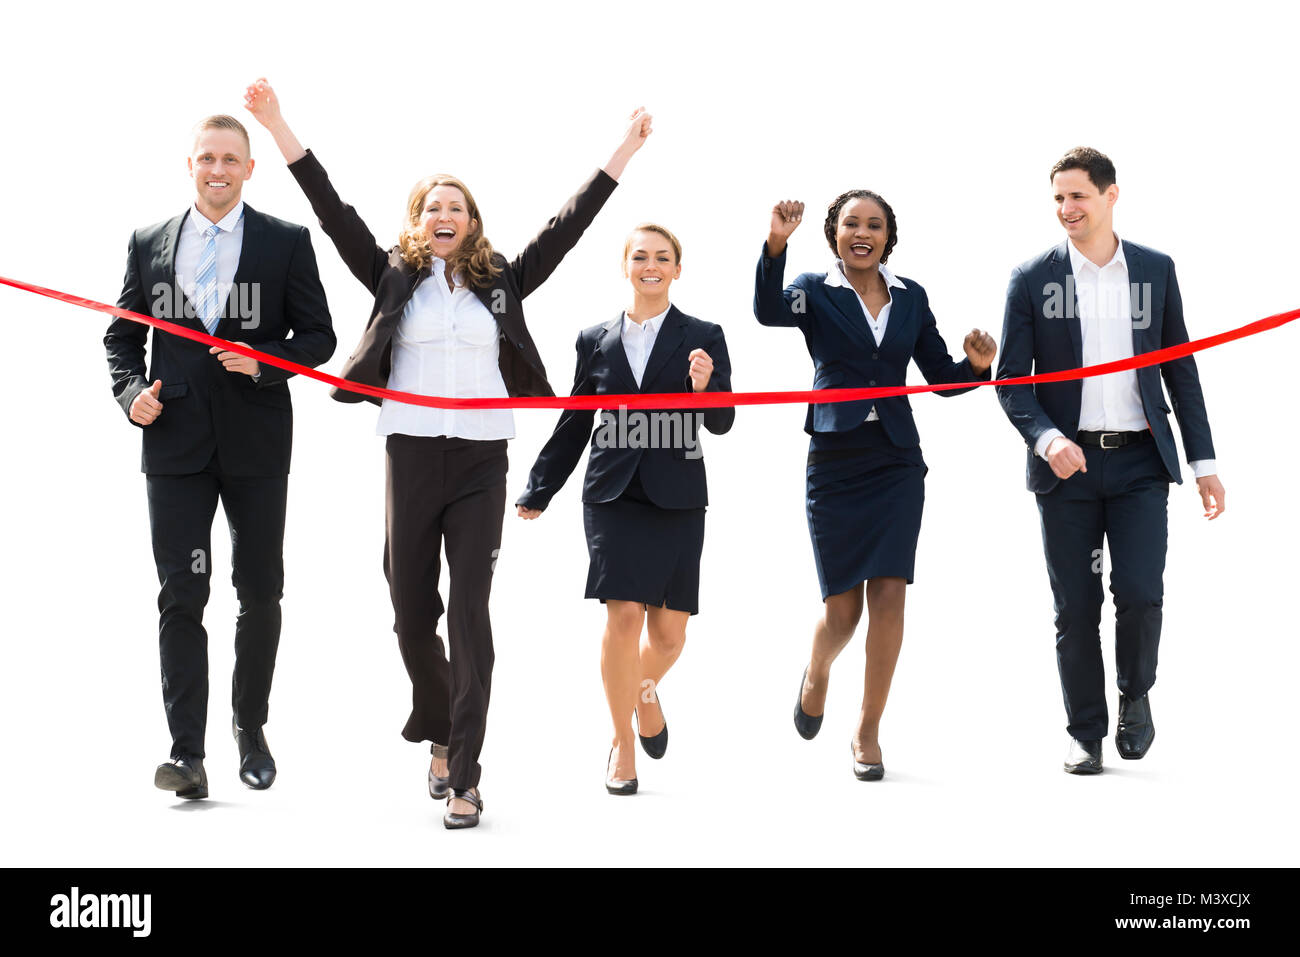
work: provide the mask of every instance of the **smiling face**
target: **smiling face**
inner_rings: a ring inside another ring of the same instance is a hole
[[[197,194],[196,205],[199,211],[212,222],[217,222],[241,200],[243,182],[252,175],[254,161],[250,158],[247,141],[234,129],[208,128],[198,131],[191,155],[187,161],[189,171],[195,183]]]
[[[666,298],[672,281],[680,277],[681,268],[674,246],[666,236],[654,230],[642,229],[633,232],[629,237],[623,265],[624,274],[628,277],[637,295],[652,298]]]
[[[886,214],[881,205],[868,197],[851,198],[841,210],[837,221],[836,236],[836,250],[846,269],[873,269],[878,266],[889,236]]]
[[[1095,238],[1112,236],[1113,232],[1112,221],[1113,207],[1118,195],[1118,186],[1112,183],[1106,190],[1099,190],[1084,169],[1067,169],[1057,173],[1051,178],[1058,219],[1077,248],[1083,247]]]
[[[458,248],[465,238],[478,226],[470,211],[470,206],[463,191],[455,186],[444,184],[432,187],[425,196],[420,221],[421,228],[429,240],[434,255],[445,260]]]

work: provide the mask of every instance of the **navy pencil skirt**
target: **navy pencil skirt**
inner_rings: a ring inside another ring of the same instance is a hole
[[[704,538],[705,508],[666,509],[653,504],[646,495],[636,474],[619,498],[606,503],[583,503],[584,524],[590,560],[585,597],[602,600],[625,600],[697,614],[700,564]]]
[[[878,422],[869,422],[840,437],[815,435],[811,444],[807,468],[807,518],[823,600],[875,577],[901,577],[912,583],[924,501],[924,479],[928,470],[919,448],[903,449],[890,443]]]

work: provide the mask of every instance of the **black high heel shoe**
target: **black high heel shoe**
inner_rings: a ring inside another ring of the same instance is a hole
[[[435,800],[443,800],[447,798],[450,791],[450,777],[443,777],[436,775],[431,766],[428,775],[429,795]],[[447,746],[435,743],[431,744],[431,754],[433,758],[447,759],[449,755]]]
[[[818,733],[822,724],[824,715],[811,716],[804,712],[802,708],[802,696],[807,673],[806,667],[799,686],[794,713],[794,722],[797,732],[806,740],[812,740]]]
[[[865,764],[858,761],[856,757],[856,749],[851,740],[851,749],[854,760],[854,774],[858,781],[877,781],[882,779],[884,775],[884,768],[883,763],[877,763]]]
[[[632,795],[637,793],[639,779],[635,778],[623,780],[610,778],[610,762],[612,758],[612,746],[607,761],[605,786],[608,793],[615,795]]]
[[[643,749],[651,759],[660,759],[665,755],[668,742],[668,731],[665,718],[663,718],[664,726],[658,734],[649,737],[641,735],[639,731],[639,711],[637,711],[638,729],[638,738]],[[656,688],[655,695],[655,702],[660,708],[662,717],[662,707]]]
[[[467,814],[454,813],[449,810],[445,813],[443,818],[445,829],[462,829],[476,827],[479,823],[484,804],[477,788],[464,789],[466,790],[457,789],[453,791],[449,800],[454,799],[464,800],[474,806],[475,810]]]

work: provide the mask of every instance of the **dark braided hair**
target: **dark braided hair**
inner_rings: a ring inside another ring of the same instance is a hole
[[[832,203],[828,209],[824,227],[825,235],[833,253],[838,258],[839,254],[836,238],[840,213],[846,204],[853,199],[865,198],[876,202],[885,213],[888,237],[879,263],[885,263],[897,242],[897,227],[895,215],[889,204],[878,194],[872,191],[863,189],[854,189],[840,194]]]

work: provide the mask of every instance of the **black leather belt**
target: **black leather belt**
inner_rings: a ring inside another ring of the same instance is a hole
[[[1113,432],[1090,432],[1082,431],[1077,433],[1076,440],[1080,446],[1105,449],[1116,449],[1129,445],[1144,442],[1152,438],[1149,429],[1139,431]]]

